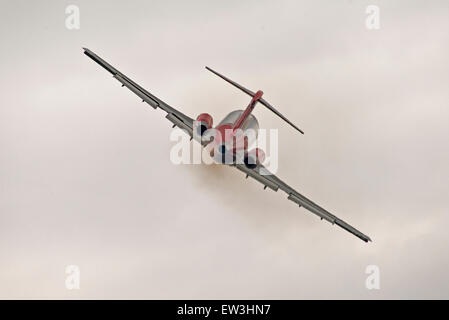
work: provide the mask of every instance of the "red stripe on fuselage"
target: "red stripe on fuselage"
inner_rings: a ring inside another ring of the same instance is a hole
[[[248,106],[238,119],[236,120],[234,124],[233,129],[235,131],[240,128],[244,122],[248,117],[251,113],[255,106],[258,100],[262,97],[263,93],[261,90],[258,90],[254,96],[253,97]]]

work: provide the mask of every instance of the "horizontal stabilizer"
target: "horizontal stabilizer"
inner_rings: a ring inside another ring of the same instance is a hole
[[[224,80],[236,87],[250,96],[253,97],[256,93],[244,87],[228,78],[212,69],[206,66],[206,69],[210,71]],[[264,99],[262,98],[261,97],[258,101],[274,113],[293,127],[301,133],[304,134],[304,132],[295,125],[284,116],[278,111],[270,104]]]

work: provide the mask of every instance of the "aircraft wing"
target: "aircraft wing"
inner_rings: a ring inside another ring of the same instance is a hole
[[[337,225],[361,239],[366,242],[371,241],[370,238],[353,227],[316,204],[302,195],[282,181],[277,177],[267,170],[264,166],[260,165],[253,169],[249,169],[243,164],[233,164],[236,168],[243,172],[248,176],[250,176],[264,185],[275,191],[279,189],[287,193],[288,199],[301,206],[320,217],[321,219]]]
[[[142,101],[147,103],[155,109],[160,108],[166,112],[168,112],[166,118],[172,122],[175,125],[185,130],[193,137],[193,119],[172,107],[149,92],[130,79],[112,66],[89,49],[83,48],[85,54],[112,74],[114,78],[118,80],[122,85],[126,87],[142,99]]]

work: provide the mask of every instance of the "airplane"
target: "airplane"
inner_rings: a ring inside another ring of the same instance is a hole
[[[195,120],[172,107],[146,90],[87,48],[83,48],[84,54],[96,62],[110,73],[125,87],[129,89],[145,102],[155,109],[159,108],[167,113],[166,118],[176,126],[187,132],[191,138],[199,137],[198,141],[205,147],[213,143],[216,147],[211,150],[211,155],[223,163],[235,167],[246,174],[246,178],[251,177],[264,185],[264,189],[269,188],[276,192],[279,188],[288,195],[287,199],[315,214],[321,219],[337,225],[366,242],[372,241],[369,237],[305,197],[267,170],[262,164],[264,160],[264,151],[257,148],[252,150],[241,150],[229,143],[241,138],[237,133],[247,129],[258,129],[258,121],[252,113],[257,103],[262,104],[302,134],[305,133],[286,118],[262,97],[264,93],[259,90],[254,92],[246,88],[208,67],[205,68],[251,97],[251,101],[245,110],[237,110],[230,113],[215,127],[213,127],[213,117],[206,113],[200,114]],[[209,129],[214,129],[220,133],[217,139],[204,138]],[[231,155],[232,163],[224,162],[226,155]],[[248,142],[244,141],[243,148],[248,148]]]

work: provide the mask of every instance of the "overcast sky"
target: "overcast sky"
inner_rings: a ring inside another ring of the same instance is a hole
[[[0,92],[0,298],[211,298],[324,299],[449,298],[449,234],[448,229],[449,133],[449,3],[445,1],[345,1],[34,1],[0,1],[1,71]],[[204,69],[205,64],[253,90],[264,90],[264,98],[306,132],[303,136],[259,105],[254,112],[262,128],[279,128],[279,177],[298,191],[373,238],[373,242],[367,244],[338,227],[333,226],[287,200],[285,193],[270,191],[233,168],[201,165],[173,165],[169,160],[171,127],[163,111],[150,108],[82,53],[82,46],[88,47],[158,97],[192,117],[208,111],[217,123],[230,111],[246,106],[250,98]],[[365,8],[372,3],[380,7],[380,30],[367,30]],[[65,8],[72,3],[80,8],[80,30],[67,30]],[[77,265],[80,269],[80,290],[66,290],[66,265]],[[380,290],[367,290],[365,285],[367,265],[380,267]]]

